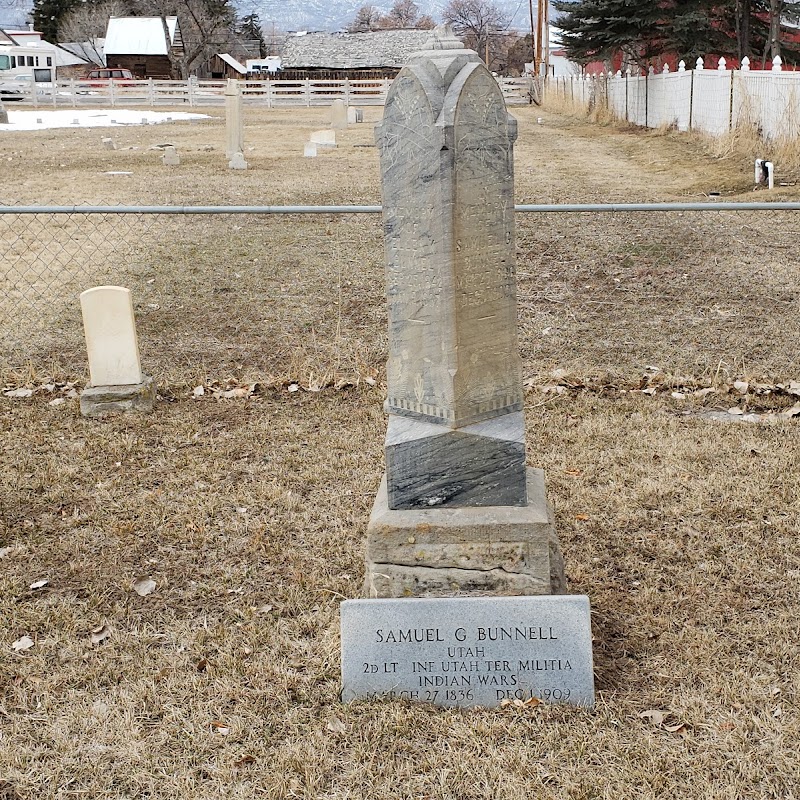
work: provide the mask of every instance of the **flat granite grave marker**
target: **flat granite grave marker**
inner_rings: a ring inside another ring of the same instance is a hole
[[[90,371],[90,385],[84,389],[79,402],[83,416],[96,417],[128,411],[151,411],[156,393],[152,379],[142,373],[141,369],[131,293],[127,288],[114,286],[100,286],[85,291],[80,295],[80,299]]]
[[[342,633],[342,701],[349,702],[358,699],[407,699],[453,707],[496,706],[507,700],[537,698],[541,701],[591,707],[594,703],[593,665],[588,597],[576,595],[551,597],[518,597],[417,599],[344,601],[341,605]]]
[[[316,144],[318,148],[321,147],[325,147],[336,148],[336,134],[334,130],[326,129],[312,132],[310,136],[310,142]]]

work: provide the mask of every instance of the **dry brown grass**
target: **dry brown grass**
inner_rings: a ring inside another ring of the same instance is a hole
[[[720,384],[738,377],[796,380],[798,265],[791,218],[721,215],[626,218],[526,217],[519,220],[521,340],[526,376],[540,386],[557,367],[564,382],[591,387],[559,395],[529,394],[528,461],[546,470],[572,591],[590,595],[599,704],[594,711],[555,708],[459,712],[402,703],[338,705],[338,601],[361,592],[364,530],[382,469],[384,321],[380,224],[375,218],[193,219],[153,228],[120,274],[135,291],[143,356],[163,395],[151,417],[96,423],[79,418],[75,399],[51,408],[47,391],[26,399],[0,398],[0,553],[0,796],[12,800],[77,797],[382,799],[707,798],[797,798],[800,666],[797,424],[722,425],[677,412],[707,404],[734,405],[732,396],[680,401],[619,391],[639,385],[645,365],[659,365],[666,385]],[[312,162],[299,156],[302,132],[316,128],[321,112],[251,113],[252,171],[229,174],[201,146],[223,138],[219,124],[130,131],[131,136],[183,142],[184,166],[167,173],[144,151],[122,151],[136,175],[110,193],[87,175],[96,159],[113,159],[77,130],[57,138],[17,140],[19,180],[3,189],[12,200],[44,180],[26,156],[59,148],[49,181],[53,200],[103,199],[124,202],[378,202],[376,151],[345,146]],[[596,128],[539,111],[514,109],[521,122],[516,164],[518,200],[679,199],[750,180],[728,159],[713,161],[686,139]],[[62,314],[58,336],[36,329],[29,361],[7,363],[4,378],[16,386],[50,377],[79,378],[84,369],[77,321]],[[191,399],[191,387],[231,378],[265,385],[249,400]],[[647,709],[668,710],[674,733],[639,716]],[[141,598],[130,587],[141,574],[156,580],[156,592]],[[753,241],[768,218],[778,233],[770,249]],[[359,385],[288,393],[290,379],[312,389],[329,380]],[[9,645],[24,634],[36,640],[30,651],[15,655]],[[368,143],[368,125],[347,133],[349,143]],[[103,624],[111,635],[92,646],[91,633]],[[750,394],[749,404],[790,402]]]

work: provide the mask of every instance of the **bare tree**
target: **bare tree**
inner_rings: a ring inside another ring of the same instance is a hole
[[[352,33],[364,32],[368,32],[381,28],[384,18],[380,11],[374,5],[364,5],[358,9],[352,22],[348,25],[347,30]]]
[[[413,0],[396,0],[392,8],[389,12],[385,19],[386,27],[399,28],[414,28],[419,17],[419,8]]]
[[[131,9],[126,0],[105,0],[100,3],[89,5],[81,4],[68,11],[58,23],[58,41],[78,44],[78,49],[71,51],[84,58],[94,64],[102,67],[105,63],[102,44],[110,18],[129,15]]]
[[[236,16],[233,7],[225,0],[138,0],[137,7],[138,13],[147,13],[162,17],[177,16],[180,30],[183,48],[182,52],[173,50],[168,47],[170,61],[174,69],[180,73],[183,79],[187,79],[192,70],[216,53],[225,51],[227,45],[236,38],[234,31]],[[166,20],[164,20],[165,40],[169,42]]]
[[[488,0],[451,0],[441,14],[445,22],[452,24],[454,31],[460,36],[467,46],[477,51],[484,59],[489,67],[501,59],[507,49],[504,35],[510,23],[510,18],[496,5]]]

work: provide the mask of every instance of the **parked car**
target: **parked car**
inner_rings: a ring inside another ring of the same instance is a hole
[[[0,101],[4,102],[19,101],[24,100],[24,94],[19,82],[9,81],[0,81]]]
[[[104,86],[110,80],[116,83],[120,81],[120,85],[134,85],[134,77],[130,70],[118,68],[104,68],[91,70],[84,80],[95,86]]]

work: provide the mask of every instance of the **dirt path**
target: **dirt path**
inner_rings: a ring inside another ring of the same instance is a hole
[[[689,135],[601,125],[535,108],[511,108],[519,123],[520,133],[516,148],[517,178],[517,194],[523,201],[560,203],[567,202],[634,202],[703,201],[712,190],[740,200],[752,194],[752,164],[745,158],[712,158],[707,143]]]

